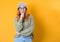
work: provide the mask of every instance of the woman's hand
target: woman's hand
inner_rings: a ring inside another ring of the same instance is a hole
[[[19,32],[16,32],[16,35],[19,35]]]
[[[24,13],[21,13],[21,16],[24,17]]]
[[[20,19],[24,18],[24,13],[21,13],[21,15]]]

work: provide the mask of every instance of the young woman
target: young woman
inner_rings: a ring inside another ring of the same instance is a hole
[[[27,8],[25,3],[23,2],[22,2],[18,4],[18,8],[16,9],[18,9],[18,13],[16,17],[14,19],[14,25],[16,30],[16,34],[14,38],[14,42],[32,42],[33,37],[34,37],[33,33],[34,27],[34,20],[32,14],[27,14]]]

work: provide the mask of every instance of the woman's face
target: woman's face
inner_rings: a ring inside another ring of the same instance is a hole
[[[24,7],[20,7],[19,10],[20,13],[26,13],[26,8]]]

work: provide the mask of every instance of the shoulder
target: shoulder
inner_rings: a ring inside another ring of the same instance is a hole
[[[14,16],[14,22],[18,21],[17,20],[16,16],[15,18]]]
[[[30,13],[30,18],[33,19],[33,15],[31,14]]]
[[[33,18],[32,14],[27,14],[27,19],[33,19]]]
[[[32,14],[28,14],[28,15],[31,19],[33,16]]]
[[[14,20],[16,20],[16,17],[14,17]]]
[[[34,20],[33,15],[31,14],[29,14],[29,18],[30,20]]]

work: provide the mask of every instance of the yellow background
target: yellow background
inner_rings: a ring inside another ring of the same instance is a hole
[[[14,42],[14,38],[13,38],[15,34],[16,31],[14,27],[14,17],[16,16],[17,10],[17,4],[22,1],[26,3],[28,8],[28,13],[31,13],[33,15],[35,23],[34,36],[33,42],[60,42],[60,1],[58,0],[0,0],[0,42]]]

